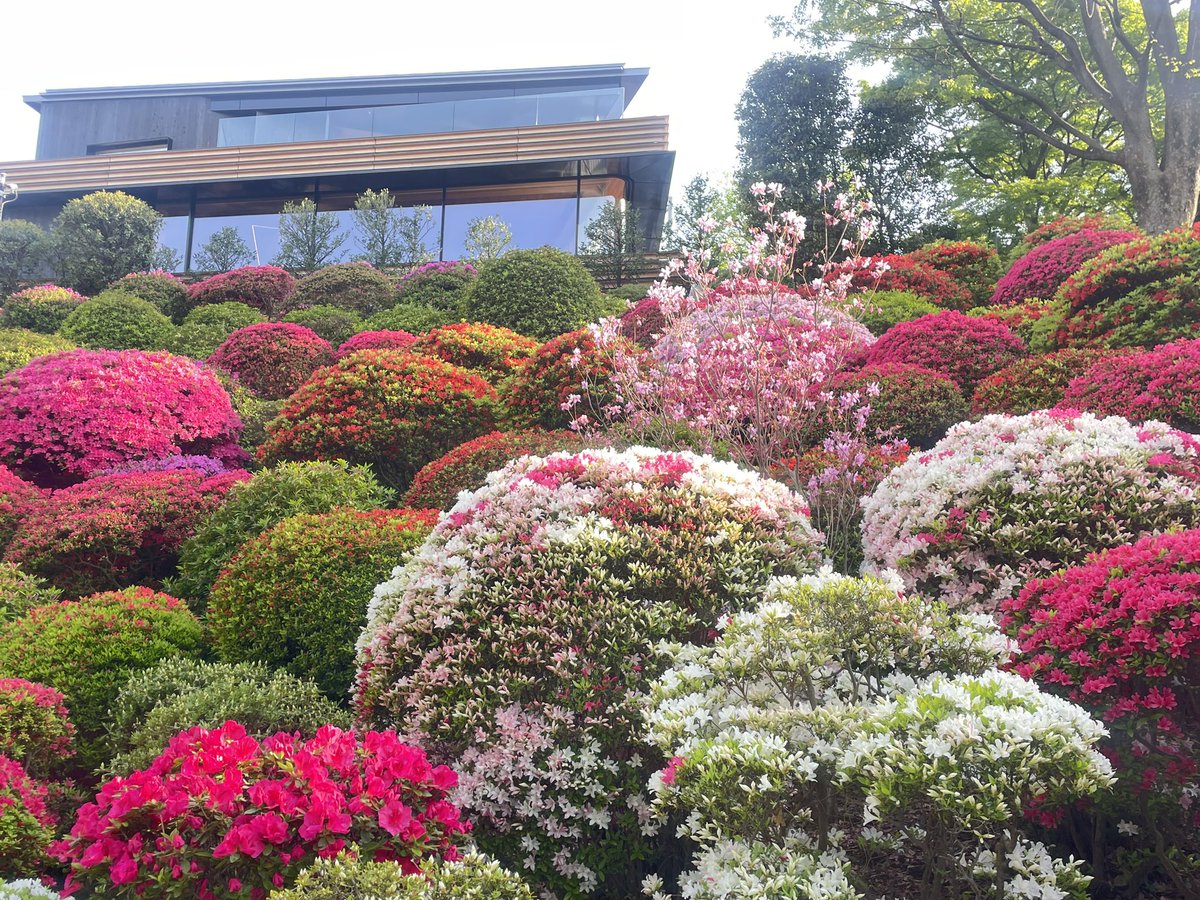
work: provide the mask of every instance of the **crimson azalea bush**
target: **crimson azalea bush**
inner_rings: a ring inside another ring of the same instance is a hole
[[[961,240],[957,241],[936,241],[907,254],[908,258],[918,265],[924,265],[949,275],[970,292],[972,305],[984,304],[992,294],[997,280],[1001,274],[1001,266],[998,255],[992,247],[972,241]]]
[[[143,272],[131,273],[111,283],[107,288],[130,294],[152,303],[159,311],[177,323],[182,321],[187,311],[189,294],[188,287],[179,277],[160,269]]]
[[[166,348],[174,336],[174,327],[170,319],[149,302],[126,292],[115,290],[106,290],[74,309],[67,317],[59,331],[62,336],[88,349],[129,350],[161,350]]]
[[[4,299],[2,321],[4,326],[10,328],[23,328],[43,334],[56,333],[71,312],[86,301],[86,297],[72,289],[51,284],[43,284],[19,291]]]
[[[400,279],[396,289],[396,300],[398,304],[429,307],[434,309],[458,314],[464,309],[468,290],[479,275],[475,267],[466,262],[451,260],[428,263],[415,268]]]
[[[1131,231],[1096,231],[1085,228],[1039,245],[1018,259],[996,285],[990,301],[991,306],[1012,306],[1030,299],[1052,299],[1062,284],[1086,262],[1108,248],[1135,240],[1139,234]]]
[[[217,579],[210,593],[207,618],[214,646],[222,659],[232,662],[260,662],[315,682],[329,697],[344,698],[354,675],[354,641],[360,631],[370,593],[422,541],[438,520],[436,509],[365,510],[336,510],[327,514],[291,516],[241,546]]]
[[[95,594],[77,601],[65,601],[36,608],[0,631],[0,675],[26,679],[61,691],[76,728],[80,761],[84,770],[93,770],[103,757],[103,736],[108,709],[131,674],[170,656],[202,657],[204,650],[203,627],[180,600],[145,588],[132,588],[122,591]]]
[[[512,374],[538,350],[539,342],[521,335],[509,329],[480,322],[463,322],[434,328],[417,338],[411,348],[412,352],[438,358],[471,371],[493,384],[497,383]]]
[[[848,277],[850,290],[855,293],[874,291],[903,291],[923,297],[943,309],[967,310],[975,304],[971,290],[951,275],[909,255],[886,255],[852,260],[832,266],[822,277],[827,284]]]
[[[430,765],[423,751],[403,743],[393,731],[371,731],[359,740],[354,733],[328,725],[306,742],[282,732],[261,741],[247,735],[241,724],[231,721],[215,729],[193,728],[176,736],[149,768],[107,781],[80,811],[68,837],[54,846],[57,857],[71,867],[66,886],[113,898],[141,897],[263,900],[272,890],[285,887],[318,858],[334,857],[351,843],[376,860],[397,860],[407,871],[417,872],[420,860],[434,856],[456,858],[456,843],[469,828],[446,795],[458,780],[450,768]]]
[[[871,409],[866,423],[868,431],[878,432],[881,439],[892,440],[902,439],[912,447],[927,448],[940,440],[950,426],[967,418],[967,404],[957,384],[947,376],[921,366],[901,363],[881,363],[838,374],[830,381],[830,390],[840,393],[858,392]]]
[[[499,470],[512,460],[525,455],[543,455],[580,446],[582,438],[576,433],[568,430],[548,431],[540,429],[529,429],[524,431],[508,432],[494,431],[464,443],[423,467],[414,478],[403,498],[404,506],[416,509],[448,509],[453,506],[461,492],[475,490],[483,486],[489,473]]]
[[[866,364],[904,363],[922,366],[945,375],[955,381],[966,395],[971,393],[977,383],[985,377],[1007,366],[1025,354],[1025,344],[1006,327],[986,320],[970,317],[956,311],[946,311],[897,324],[883,335],[869,349],[866,356]]]
[[[587,450],[516,460],[445,514],[414,558],[376,590],[359,646],[355,707],[364,723],[402,726],[438,759],[458,761],[463,810],[474,819],[481,849],[555,897],[633,896],[659,845],[644,792],[646,777],[662,763],[641,742],[640,694],[656,671],[651,649],[662,639],[703,639],[716,616],[752,601],[771,575],[811,572],[820,561],[820,538],[809,523],[803,499],[784,486],[713,458],[641,447],[625,451]]]
[[[971,400],[972,415],[979,416],[991,413],[1022,415],[1038,410],[1053,408],[1063,400],[1064,394],[1072,380],[1088,372],[1091,366],[1106,355],[1103,351],[1080,349],[1065,349],[1048,354],[1026,357],[983,379],[977,386]],[[1125,410],[1106,409],[1079,403],[1069,403],[1073,408],[1084,409],[1102,415],[1121,415],[1132,420],[1136,418]],[[1179,426],[1167,417],[1156,413],[1140,417],[1157,419]]]
[[[1140,238],[1110,249],[1090,260],[1063,283],[1058,296],[1068,304],[1066,317],[1056,336],[1058,346],[1149,347],[1180,338],[1196,337],[1200,332],[1200,235],[1199,223],[1152,237]]]
[[[334,360],[339,360],[352,353],[364,349],[380,349],[401,350],[409,348],[416,340],[416,336],[408,331],[398,330],[376,330],[359,332],[338,346],[334,356]]]
[[[268,316],[281,314],[296,286],[296,280],[287,270],[276,266],[245,266],[212,276],[191,286],[189,301],[191,307],[235,301],[253,307]]]
[[[183,540],[191,536],[200,521],[219,506],[230,485],[249,476],[243,470],[209,477],[190,469],[102,476],[56,491],[34,508],[14,535],[3,558],[28,572],[44,577],[71,596],[141,584],[157,584],[173,572]]]
[[[546,342],[534,354],[500,389],[506,406],[506,424],[515,429],[539,428],[551,429],[564,428],[588,407],[579,405],[585,392],[591,406],[603,409],[615,400],[615,392],[611,382],[612,370],[611,352],[598,346],[594,336],[587,328],[561,335]],[[636,346],[621,338],[627,353],[636,354]]]
[[[73,483],[133,460],[184,454],[205,455],[232,462],[246,458],[236,442],[242,426],[228,395],[213,373],[190,360],[165,353],[78,350],[39,358],[0,379],[0,460],[36,483],[49,486]]]
[[[269,322],[248,326],[232,333],[208,358],[209,364],[237,377],[238,382],[263,399],[281,399],[293,393],[314,371],[332,360],[332,345],[310,329],[297,324]]]
[[[1074,701],[1104,720],[1110,732],[1105,750],[1120,778],[1115,797],[1100,801],[1103,840],[1129,875],[1131,885],[1159,896],[1191,896],[1200,890],[1200,807],[1194,799],[1200,790],[1200,611],[1200,531],[1192,530],[1146,537],[1136,543],[1107,550],[1074,567],[1028,584],[1018,597],[1005,603],[1003,623],[1019,645],[1013,664],[1017,672]],[[1148,856],[1159,869],[1152,874],[1145,869]]]
[[[1078,216],[1061,216],[1040,226],[1033,231],[1024,236],[1016,249],[1018,256],[1050,241],[1085,230],[1100,231],[1127,231],[1134,230],[1128,216],[1097,213]]]
[[[1200,432],[1200,339],[1175,341],[1150,350],[1124,353],[1119,355],[1094,353],[1091,365],[1080,372],[1065,387],[1060,404],[1064,408],[1086,410],[1099,415],[1119,415],[1136,422],[1152,419],[1163,421],[1188,432]]]
[[[864,502],[863,538],[867,571],[897,570],[910,590],[957,607],[970,604],[988,613],[1032,579],[1083,561],[1091,553],[1123,544],[1145,535],[1200,523],[1200,441],[1156,421],[1137,427],[1118,417],[1099,419],[1087,413],[1044,411],[1022,416],[989,415],[977,422],[956,424],[930,451],[912,454],[905,463],[893,470]]]
[[[403,351],[362,350],[318,371],[287,400],[278,417],[267,425],[268,437],[257,453],[264,463],[303,459],[344,459],[353,463],[369,464],[384,483],[401,490],[422,466],[464,441],[494,428],[496,393],[486,380],[444,361]]]
[[[854,316],[868,328],[873,335],[879,336],[900,322],[939,312],[939,308],[931,302],[913,293],[902,291],[873,291],[868,293],[848,298],[847,306],[852,310]]]
[[[26,876],[44,870],[50,861],[47,852],[53,839],[56,825],[54,817],[47,807],[47,787],[31,778],[17,761],[0,754],[0,877]]]
[[[362,316],[368,316],[394,305],[396,301],[396,287],[391,278],[366,262],[350,262],[325,266],[299,279],[291,296],[274,312],[279,313],[316,306],[332,306],[354,311]]]
[[[620,318],[620,327],[622,336],[641,346],[648,348],[652,346],[665,329],[667,320],[661,308],[660,301],[657,297],[646,297],[634,303]]]
[[[64,763],[74,755],[73,741],[75,730],[62,694],[55,689],[19,678],[0,678],[0,755],[19,762],[28,773],[38,778],[46,778],[60,771]]]
[[[0,329],[0,376],[21,367],[38,357],[75,349],[77,345],[70,341],[57,335],[40,334],[26,329]]]
[[[45,492],[24,480],[14,473],[6,466],[0,464],[0,552],[6,547],[14,534],[26,517],[40,501],[44,500]]]

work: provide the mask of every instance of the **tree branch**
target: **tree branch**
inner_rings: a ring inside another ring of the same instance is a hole
[[[1032,122],[1022,117],[1011,114],[984,98],[978,98],[977,102],[990,114],[1057,149],[1068,155],[1083,157],[1120,166],[1124,164],[1123,154],[1105,149],[1099,142],[1093,142],[1089,137],[1089,147],[1086,149],[1071,145]],[[1097,147],[1090,146],[1091,143],[1097,143]]]

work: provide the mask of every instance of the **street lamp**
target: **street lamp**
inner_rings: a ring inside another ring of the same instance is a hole
[[[6,173],[0,172],[0,220],[2,220],[5,205],[18,197],[18,184],[8,181]]]

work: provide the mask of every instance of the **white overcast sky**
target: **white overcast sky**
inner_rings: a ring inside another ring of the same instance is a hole
[[[730,171],[736,160],[735,105],[748,75],[771,54],[796,49],[787,39],[774,39],[766,17],[790,12],[793,0],[749,0],[682,3],[657,0],[393,0],[387,3],[358,0],[194,0],[184,3],[173,0],[46,0],[0,4],[0,162],[33,158],[38,114],[22,102],[22,96],[54,88],[396,74],[615,63],[650,68],[650,75],[626,115],[669,115],[671,148],[677,152],[673,194],[694,174]]]

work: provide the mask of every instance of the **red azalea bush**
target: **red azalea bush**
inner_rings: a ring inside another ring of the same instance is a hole
[[[12,539],[3,558],[28,572],[45,578],[71,596],[141,584],[157,584],[173,572],[180,546],[193,532],[201,520],[220,505],[229,486],[250,476],[242,470],[207,478],[196,471],[182,470],[101,476],[55,492],[31,511]]]
[[[856,391],[870,408],[866,424],[869,433],[877,433],[881,440],[902,439],[913,447],[928,448],[939,440],[950,426],[967,418],[967,404],[959,387],[950,377],[922,366],[900,363],[882,363],[835,375],[829,389],[838,395]]]
[[[822,278],[827,283],[849,276],[849,292],[858,293],[872,290],[909,292],[926,298],[944,309],[965,310],[975,305],[970,290],[948,273],[937,269],[908,255],[886,255],[850,261],[832,267]]]
[[[329,363],[333,354],[332,345],[310,329],[297,324],[268,322],[248,326],[233,332],[208,359],[209,364],[237,377],[239,383],[265,399],[281,399],[291,394],[318,368]]]
[[[56,822],[47,805],[47,788],[30,777],[19,763],[0,754],[0,877],[26,877],[43,870],[50,861],[47,852],[53,839]]]
[[[973,391],[976,384],[985,377],[1005,367],[1024,355],[1026,348],[1022,340],[1006,327],[983,319],[969,317],[957,311],[946,311],[897,324],[878,339],[867,352],[865,364],[904,363],[919,365],[948,376],[958,384],[965,395]]]
[[[38,333],[49,334],[56,333],[71,312],[86,301],[86,297],[72,289],[51,284],[42,284],[14,293],[4,300],[2,321],[5,328],[24,328]]]
[[[460,492],[475,490],[483,485],[489,473],[503,468],[509,461],[525,455],[544,456],[557,451],[573,449],[581,444],[581,436],[569,430],[549,431],[531,429],[517,432],[495,431],[466,442],[425,466],[418,472],[403,499],[403,505],[416,509],[436,509],[447,510],[454,505]]]
[[[666,329],[667,321],[662,311],[659,299],[655,297],[646,297],[632,305],[620,318],[621,334],[626,338],[648,349]]]
[[[286,309],[286,304],[296,287],[296,280],[287,270],[276,266],[246,266],[212,276],[191,286],[189,301],[192,308],[202,305],[234,301],[254,307],[269,316],[280,314]]]
[[[464,322],[437,327],[418,337],[411,348],[413,352],[438,358],[474,372],[493,384],[510,375],[535,353],[540,345],[538,341],[523,336],[507,328],[480,322]]]
[[[318,371],[286,401],[280,413],[267,427],[267,439],[258,451],[260,460],[268,464],[284,460],[343,459],[352,463],[369,464],[384,483],[402,490],[420,468],[458,444],[494,427],[496,394],[490,384],[466,370],[437,359],[402,351],[362,350]]]
[[[283,732],[258,742],[240,724],[230,721],[215,729],[194,728],[177,735],[148,769],[104,782],[94,801],[82,807],[68,838],[55,845],[56,856],[71,867],[66,889],[83,887],[107,897],[196,897],[206,900],[249,897],[258,900],[293,882],[299,872],[319,858],[332,858],[352,843],[366,859],[398,861],[406,872],[417,872],[419,862],[428,857],[457,858],[456,840],[470,828],[446,794],[458,782],[455,773],[445,766],[431,766],[422,750],[403,743],[394,731],[370,731],[359,740],[354,733],[326,725],[308,742]]]
[[[365,261],[328,265],[304,276],[296,283],[294,293],[276,308],[276,314],[321,305],[328,305],[357,312],[365,317],[394,305],[396,288],[391,278]]]
[[[1099,415],[1120,415],[1136,423],[1152,419],[1163,421],[1188,432],[1200,432],[1200,339],[1175,341],[1150,350],[1110,356],[1096,353],[1093,363],[1066,386],[1060,405],[1064,408],[1087,410]]]
[[[967,289],[971,295],[973,305],[984,304],[992,294],[997,280],[1002,272],[997,252],[992,247],[972,241],[935,241],[906,255],[917,264],[926,266],[949,275]]]
[[[971,403],[972,414],[977,417],[991,413],[1006,413],[1012,415],[1023,415],[1036,410],[1053,408],[1061,402],[1068,385],[1074,379],[1087,372],[1091,366],[1106,355],[1101,351],[1081,349],[1066,349],[1052,353],[1024,358],[982,380],[975,389]],[[1075,406],[1080,409],[1091,409],[1083,406]]]
[[[1138,237],[1137,232],[1081,230],[1039,245],[1017,260],[997,284],[989,303],[994,306],[1011,306],[1032,298],[1051,299],[1062,284],[1088,260],[1110,247],[1134,240]]]
[[[55,689],[19,678],[0,678],[0,756],[20,762],[27,772],[38,777],[48,777],[74,755],[73,739],[74,729],[62,694]]]
[[[382,349],[401,350],[409,348],[417,339],[415,335],[407,331],[401,330],[376,330],[360,332],[352,336],[338,347],[334,355],[334,361],[339,360],[352,353],[364,349]]]
[[[1073,700],[1104,720],[1110,732],[1105,750],[1120,778],[1109,824],[1124,818],[1146,837],[1134,843],[1135,851],[1152,854],[1167,876],[1165,882],[1182,896],[1194,896],[1200,887],[1200,805],[1194,802],[1200,779],[1200,529],[1152,536],[1092,556],[1087,562],[1027,585],[1018,597],[1003,604],[1003,626],[1017,639],[1016,671]],[[1150,886],[1144,867],[1133,884]],[[1125,842],[1114,830],[1108,839]]]
[[[162,352],[77,350],[38,358],[0,379],[0,459],[39,485],[54,486],[73,483],[130,461],[181,454],[209,455],[229,462],[246,458],[237,443],[242,426],[229,397],[214,374],[192,360]]]
[[[12,536],[34,505],[44,497],[43,491],[23,480],[4,465],[0,464],[0,552],[6,547]]]

